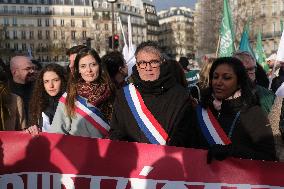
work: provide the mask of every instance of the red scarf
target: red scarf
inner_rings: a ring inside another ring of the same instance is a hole
[[[110,88],[107,84],[101,83],[97,83],[91,82],[93,83],[80,82],[79,84],[78,82],[77,91],[78,95],[79,95],[87,99],[89,103],[97,107],[102,103],[109,99],[110,95],[111,97],[111,92]]]

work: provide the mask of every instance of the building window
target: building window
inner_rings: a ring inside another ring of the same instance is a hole
[[[86,27],[86,20],[82,20],[82,27]]]
[[[57,20],[55,19],[53,19],[53,26],[57,26]]]
[[[82,35],[83,39],[86,39],[87,35],[86,36],[86,31],[82,31]]]
[[[99,8],[99,2],[98,1],[94,1],[93,4],[94,9],[95,8]]]
[[[71,31],[71,39],[74,40],[76,39],[76,31]]]
[[[105,30],[109,30],[108,24],[105,24]]]
[[[261,16],[265,16],[265,4],[261,4],[261,9],[260,11],[261,13],[260,12]]]
[[[50,39],[50,31],[48,30],[46,30],[46,39]]]
[[[10,43],[5,43],[5,48],[10,49]]]
[[[107,2],[103,2],[102,5],[103,8],[107,9],[108,7],[108,6]]]
[[[64,19],[61,19],[61,26],[64,26]]]
[[[14,46],[14,50],[18,51],[18,43],[15,43]]]
[[[96,30],[99,30],[100,29],[99,24],[96,24]]]
[[[15,29],[13,32],[13,39],[17,39],[18,38],[17,35],[17,31]]]
[[[61,39],[65,39],[65,31],[61,31]]]
[[[42,39],[42,31],[39,30],[38,33],[38,39]]]
[[[26,32],[24,31],[21,32],[22,39],[26,39]]]
[[[28,13],[31,14],[32,14],[32,7],[28,7]]]
[[[45,14],[48,14],[49,12],[49,8],[47,7],[45,7]]]
[[[71,16],[72,16],[76,15],[74,13],[74,8],[71,8]]]
[[[8,13],[8,8],[9,7],[5,6],[2,8],[4,9],[4,13]]]
[[[10,31],[5,31],[5,39],[10,39],[9,32]]]
[[[71,27],[75,27],[75,20],[71,20]]]
[[[38,26],[42,26],[42,23],[40,18],[36,21],[38,22]]]
[[[7,26],[9,25],[9,18],[4,17],[4,25]]]
[[[53,34],[53,38],[55,39],[59,38],[57,36],[57,31],[54,31]]]
[[[21,6],[20,9],[20,14],[24,14],[24,6]]]
[[[16,13],[16,6],[12,6],[11,9],[12,13]]]
[[[29,37],[30,39],[34,39],[34,31],[30,31],[29,35],[30,33]]]
[[[46,19],[45,22],[45,24],[48,28],[49,24],[49,19]]]
[[[22,46],[22,50],[25,51],[27,50],[27,47],[25,43],[23,43]]]
[[[17,18],[15,17],[13,17],[13,26],[17,26]]]
[[[37,12],[35,13],[40,14],[41,14],[41,7],[37,7]]]

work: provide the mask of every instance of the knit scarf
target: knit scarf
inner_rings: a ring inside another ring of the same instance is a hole
[[[80,82],[77,87],[77,94],[87,99],[89,101],[87,102],[93,105],[93,106],[97,106],[101,104],[103,102],[110,97],[111,93],[111,91],[108,85],[103,83],[93,83],[95,82],[90,83]]]
[[[87,99],[89,103],[98,108],[102,113],[105,117],[106,119],[110,121],[112,112],[112,108],[111,95],[112,95],[110,87],[107,84],[103,83],[91,82],[93,83],[88,83],[81,81],[77,86],[77,94]]]
[[[8,110],[6,103],[7,105],[7,98],[9,95],[9,93],[4,83],[0,82],[0,131],[4,131],[6,130],[5,125],[5,121],[9,116],[9,108]]]

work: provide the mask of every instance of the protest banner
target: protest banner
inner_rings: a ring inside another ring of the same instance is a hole
[[[206,164],[206,151],[148,144],[143,144],[111,141],[104,139],[96,139],[43,133],[36,137],[20,132],[0,132],[0,189],[6,189],[10,188],[17,189],[50,189],[48,188],[59,189],[63,188],[70,189],[172,189],[252,189],[284,188],[284,164],[277,162],[270,162],[247,160],[232,158],[222,161],[214,161],[210,164]]]

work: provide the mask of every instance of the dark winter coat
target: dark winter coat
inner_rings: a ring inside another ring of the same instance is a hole
[[[187,130],[189,127],[190,118],[186,112],[192,110],[189,100],[189,95],[185,88],[178,84],[173,76],[165,62],[165,65],[161,65],[161,71],[159,79],[151,82],[141,80],[137,71],[136,67],[134,67],[133,77],[134,85],[141,95],[145,104],[150,111],[168,134],[170,139],[167,143],[168,145],[183,146],[187,146]],[[110,134],[110,138],[116,140],[123,140],[133,142],[150,143],[144,134],[140,129],[128,105],[122,88],[117,94],[114,105],[114,111],[112,117]]]
[[[238,112],[240,111],[240,115],[236,123],[232,133],[231,139],[233,148],[232,149],[231,156],[241,158],[247,159],[266,160],[276,160],[276,154],[274,145],[274,141],[271,128],[269,125],[268,119],[266,115],[260,107],[256,105],[252,105],[248,106],[243,103],[240,97],[239,98],[228,100],[223,100],[219,113],[213,106],[213,97],[210,101],[208,108],[209,107],[212,112],[217,119],[224,132],[228,135],[234,119]],[[199,124],[196,125],[192,124],[193,127],[188,135],[191,139],[191,145],[189,146],[196,148],[209,149],[210,147],[200,128]]]

